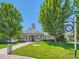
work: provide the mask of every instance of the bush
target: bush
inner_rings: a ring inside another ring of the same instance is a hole
[[[47,42],[48,41],[52,42],[53,40],[55,43],[55,40],[51,39],[43,39],[43,41]]]
[[[7,44],[8,42],[8,37],[4,36],[0,36],[0,44]]]
[[[66,42],[66,40],[64,36],[65,35],[59,35],[57,38],[57,42]]]

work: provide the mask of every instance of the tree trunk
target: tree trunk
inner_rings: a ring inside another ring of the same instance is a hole
[[[54,38],[55,36],[55,42],[57,42],[57,36],[55,34]]]
[[[12,45],[11,38],[12,40],[11,36],[9,40],[10,41],[8,45],[7,52],[7,54],[12,54]]]
[[[59,36],[57,35],[55,35],[55,42],[59,42]]]

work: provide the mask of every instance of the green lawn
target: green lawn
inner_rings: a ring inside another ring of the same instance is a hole
[[[0,49],[7,47],[7,45],[5,44],[0,44]]]
[[[8,47],[8,44],[0,44],[0,49]],[[11,45],[16,45],[18,43],[15,43]]]
[[[13,51],[13,54],[16,55],[26,56],[33,57],[39,59],[74,59],[73,56],[74,55],[73,44],[70,44],[66,45],[65,43],[61,43],[49,42],[32,42],[34,43],[30,44],[27,46],[22,47]],[[78,47],[78,52],[77,50],[78,55],[76,56],[79,56],[79,44]],[[36,44],[39,46],[34,46]],[[79,57],[77,58],[78,59],[79,59]],[[68,46],[68,47],[67,48],[67,46]]]

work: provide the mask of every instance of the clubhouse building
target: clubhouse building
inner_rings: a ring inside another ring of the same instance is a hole
[[[33,22],[32,26],[25,31],[24,30],[23,35],[27,41],[40,41],[44,39],[54,39],[55,41],[55,38],[51,36],[46,33],[36,30],[35,24]]]

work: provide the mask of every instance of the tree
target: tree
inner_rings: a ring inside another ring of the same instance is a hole
[[[70,11],[71,7],[70,9],[70,1],[68,0],[66,0],[64,4],[62,6],[62,1],[60,0],[45,0],[43,4],[42,6],[41,4],[40,17],[39,21],[43,27],[43,31],[46,32],[47,32],[51,35],[54,36],[58,39],[57,37],[60,35],[62,35],[64,32],[64,22],[72,13]]]
[[[20,35],[22,32],[22,25],[21,27],[22,18],[20,13],[12,4],[8,3],[1,3],[0,6],[0,36],[4,36],[4,37],[8,38],[8,39],[11,44],[11,40],[13,40],[13,39],[16,35]]]
[[[74,0],[74,9],[76,9],[72,12],[76,15],[77,19],[77,38],[79,41],[78,37],[79,39],[79,0]]]

